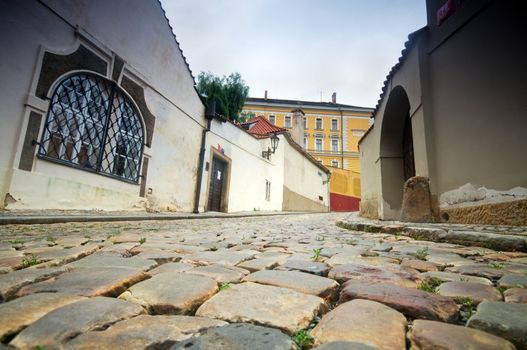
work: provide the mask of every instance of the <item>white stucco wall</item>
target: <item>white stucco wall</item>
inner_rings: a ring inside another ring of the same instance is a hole
[[[205,161],[210,163],[209,171],[203,170],[202,187],[200,202],[200,211],[203,211],[207,202],[208,189],[210,174],[212,168],[211,147],[217,149],[219,144],[222,148],[225,157],[231,159],[230,179],[228,193],[228,212],[251,211],[255,210],[270,211],[280,211],[282,207],[283,165],[283,149],[284,141],[282,135],[277,149],[269,161],[262,157],[262,150],[267,149],[268,139],[259,140],[228,122],[223,123],[213,119],[211,123],[211,131],[207,133],[207,140],[205,156]],[[271,192],[269,201],[265,200],[266,188],[266,180],[271,181]]]
[[[139,196],[139,185],[129,183],[35,158],[31,172],[17,170],[29,113],[32,110],[43,114],[42,123],[44,123],[49,102],[35,96],[36,83],[39,78],[43,49],[58,54],[72,53],[81,44],[96,52],[108,65],[107,77],[109,77],[113,56],[117,55],[125,61],[124,72],[144,87],[147,106],[156,119],[151,148],[144,153],[150,158],[146,188],[152,188],[152,195],[147,199],[158,209],[192,210],[201,131],[204,125],[204,107],[194,89],[194,82],[157,1],[130,0],[126,2],[105,0],[75,1],[46,0],[42,2],[56,11],[58,15],[36,0],[0,1],[0,42],[6,50],[0,50],[0,90],[0,141],[3,149],[0,155],[0,203],[8,192],[17,202],[9,204],[8,208],[127,209],[144,206],[145,200]],[[79,26],[81,35],[75,33],[75,26]]]

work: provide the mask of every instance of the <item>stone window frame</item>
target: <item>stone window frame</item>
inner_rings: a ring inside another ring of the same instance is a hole
[[[41,159],[110,177],[126,182],[138,184],[141,177],[141,168],[144,151],[145,132],[146,128],[140,111],[133,98],[122,88],[113,81],[102,75],[91,71],[72,71],[61,76],[52,84],[50,103],[42,130],[37,157]],[[64,85],[66,81],[71,81],[80,77],[84,77],[85,81],[89,81],[100,89],[102,83],[111,88],[111,95],[105,97],[109,100],[89,101],[87,95],[79,97],[77,92],[68,95],[66,103],[60,103],[59,98],[59,91]],[[106,108],[107,117],[105,121],[106,125],[89,126],[91,115],[84,103],[91,103],[98,104],[96,108]],[[90,146],[99,148],[97,153],[107,162],[104,169],[100,160],[95,165],[81,159],[82,149],[81,143],[87,143],[86,152],[87,154]],[[67,130],[54,130],[50,124],[56,121],[57,113],[65,115],[68,125]],[[52,138],[66,147],[57,149],[55,145],[55,154],[50,154],[49,147]],[[100,132],[104,132],[102,139],[90,134],[94,127]],[[70,155],[66,157],[68,142],[67,138],[72,138]],[[85,142],[84,133],[90,127],[87,138],[89,142]],[[132,124],[137,135],[127,130]],[[89,144],[96,137],[100,143]],[[80,99],[72,102],[71,98]],[[71,110],[66,106],[69,102]],[[73,131],[74,137],[69,136]],[[89,80],[87,76],[94,80]]]

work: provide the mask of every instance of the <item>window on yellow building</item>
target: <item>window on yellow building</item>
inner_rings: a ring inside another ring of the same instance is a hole
[[[304,129],[307,129],[308,127],[307,119],[305,116],[303,119],[304,127]]]
[[[316,122],[315,128],[318,130],[322,130],[322,118],[318,118],[317,117]]]
[[[274,125],[275,125],[276,121],[276,117],[274,115],[270,115],[269,118],[269,122]]]
[[[291,128],[291,117],[289,116],[285,116],[285,120],[284,125],[286,128]]]
[[[338,160],[332,160],[331,165],[333,167],[334,167],[338,168],[339,164]]]
[[[303,147],[304,149],[308,149],[308,146],[307,139],[305,136],[303,139]]]
[[[332,119],[331,126],[331,130],[335,131],[338,130],[338,123],[337,119]]]
[[[316,138],[315,143],[315,149],[318,151],[322,151],[323,149],[323,147],[322,138]]]
[[[338,152],[338,140],[336,139],[332,139],[331,142],[331,150],[334,152]]]

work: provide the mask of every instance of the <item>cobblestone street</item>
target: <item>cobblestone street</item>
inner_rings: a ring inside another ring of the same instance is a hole
[[[527,349],[527,231],[520,227],[449,225],[406,225],[352,220],[347,213],[328,213],[183,220],[0,226],[0,348],[36,349],[293,349],[304,348],[331,349]]]

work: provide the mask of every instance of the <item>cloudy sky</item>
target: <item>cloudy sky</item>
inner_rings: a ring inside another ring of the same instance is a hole
[[[250,97],[262,97],[267,89],[269,98],[296,99],[315,101],[330,101],[332,92],[337,92],[337,102],[361,106],[373,107],[378,99],[385,77],[398,58],[409,33],[420,28],[426,24],[424,0],[210,0],[161,0],[177,38],[195,76],[201,71],[209,71],[217,75],[227,75],[233,72],[239,72],[250,88]]]

